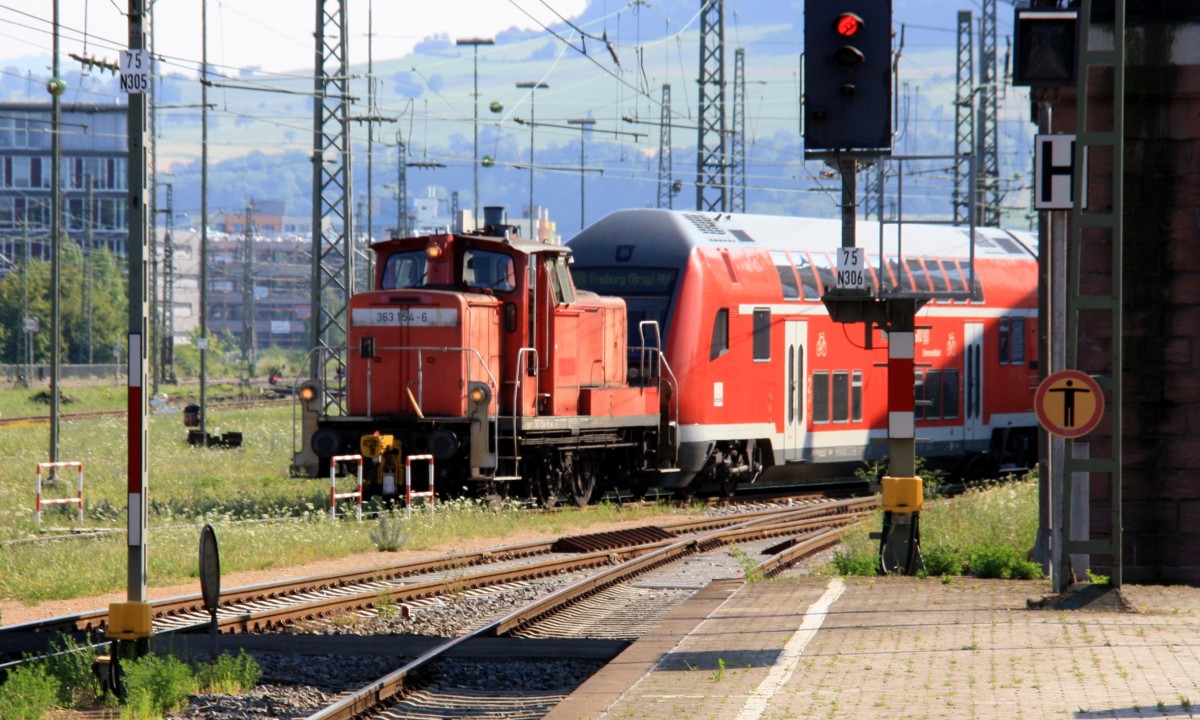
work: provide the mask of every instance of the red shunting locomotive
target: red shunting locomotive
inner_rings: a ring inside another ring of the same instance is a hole
[[[432,455],[438,494],[480,496],[528,494],[549,505],[563,498],[585,506],[601,486],[655,483],[645,477],[673,467],[675,460],[670,408],[676,391],[660,373],[647,373],[635,385],[627,381],[626,310],[624,300],[575,289],[568,267],[569,250],[562,246],[519,239],[497,209],[489,208],[488,224],[479,234],[445,234],[387,240],[376,244],[374,290],[355,294],[350,301],[342,412],[328,412],[343,388],[337,383],[309,381],[301,391],[305,400],[302,444],[293,461],[294,473],[314,477],[328,471],[331,457],[361,453],[366,461],[364,475],[368,493],[397,496],[405,457]],[[660,354],[646,350],[646,366],[662,367]]]

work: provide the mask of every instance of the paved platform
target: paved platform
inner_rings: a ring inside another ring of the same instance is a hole
[[[969,718],[1200,718],[1200,587],[1124,586],[1121,591],[1048,598],[1049,582],[926,578],[796,578],[760,582],[718,581],[696,595],[556,707],[546,719],[691,720]]]

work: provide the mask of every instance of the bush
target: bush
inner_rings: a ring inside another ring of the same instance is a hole
[[[246,691],[254,687],[262,677],[262,670],[256,661],[242,650],[236,657],[223,652],[212,664],[197,666],[197,681],[203,691],[218,694],[235,695]]]
[[[156,720],[168,713],[179,711],[187,707],[189,697],[197,691],[198,687],[191,667],[173,656],[148,655],[139,659],[121,662],[124,673],[123,682],[126,694],[125,707],[122,712],[122,720]]]
[[[94,704],[102,695],[100,685],[91,669],[97,657],[96,649],[89,643],[80,643],[65,635],[55,636],[50,643],[52,651],[56,653],[45,661],[47,670],[60,684],[58,698],[62,707],[71,708]]]
[[[922,558],[924,562],[924,574],[928,576],[952,576],[961,575],[966,564],[966,560],[962,553],[954,548],[942,545],[932,547],[927,550],[922,549]]]
[[[839,575],[872,576],[877,574],[879,570],[878,558],[874,555],[861,552],[847,552],[839,550],[835,554],[832,561],[835,570]]]
[[[1042,577],[1041,567],[1037,564],[1027,560],[1011,547],[1001,546],[989,546],[979,548],[972,552],[969,564],[971,572],[974,576],[982,578],[1024,579],[1033,579]]]
[[[60,681],[51,674],[43,662],[18,667],[9,673],[7,680],[0,688],[0,718],[7,720],[40,720],[59,704]]]
[[[380,552],[395,551],[407,545],[409,535],[405,531],[404,520],[395,509],[379,513],[377,525],[370,532],[370,538]]]

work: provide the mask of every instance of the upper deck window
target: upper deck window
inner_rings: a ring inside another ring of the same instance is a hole
[[[427,268],[427,259],[424,250],[409,251],[394,253],[388,256],[385,265],[381,288],[385,290],[421,287],[425,285],[428,277]]]

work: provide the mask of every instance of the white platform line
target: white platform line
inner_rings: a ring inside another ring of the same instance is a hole
[[[806,612],[800,627],[785,645],[775,663],[769,671],[768,675],[752,693],[737,716],[737,720],[758,720],[766,710],[771,699],[788,681],[794,673],[804,649],[822,625],[830,606],[838,599],[845,589],[845,585],[841,578],[834,578],[828,584],[826,590],[820,598],[810,606]]]

